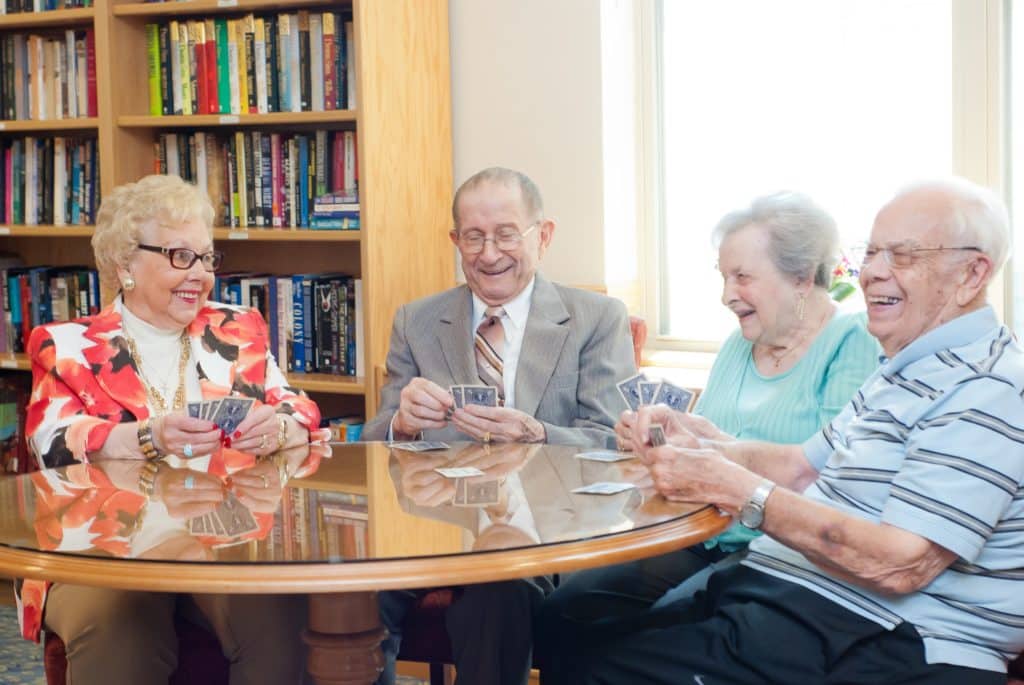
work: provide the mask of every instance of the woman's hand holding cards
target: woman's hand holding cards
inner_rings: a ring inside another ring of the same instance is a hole
[[[226,446],[254,455],[263,456],[278,450],[278,435],[280,427],[276,410],[273,405],[259,404],[248,411],[233,433],[229,434],[225,442]]]
[[[189,416],[183,412],[172,412],[161,417],[155,423],[153,434],[155,446],[163,454],[173,454],[189,457],[198,457],[210,454],[220,448],[222,432],[213,421]]]

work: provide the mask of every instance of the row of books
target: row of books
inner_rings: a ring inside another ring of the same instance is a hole
[[[3,306],[3,315],[0,319],[0,353],[22,353],[26,351],[26,346],[32,327],[55,321],[63,321],[98,313],[100,309],[100,286],[97,271],[86,267],[40,267],[13,267],[0,270],[0,302]]]
[[[300,274],[288,276],[274,276],[263,274],[222,274],[215,281],[214,292],[220,301],[258,309],[268,324],[271,350],[281,368],[293,372],[319,373],[356,376],[365,376],[363,335],[362,280],[342,274]]]
[[[94,33],[92,29],[78,30],[67,29],[60,37],[18,33],[0,36],[0,55],[2,62],[0,73],[0,114],[6,120],[54,120],[97,116],[96,70]]]
[[[274,525],[270,534],[264,539],[257,542],[257,557],[264,560],[317,559],[335,561],[365,559],[369,550],[367,498],[363,495],[303,488],[300,480],[294,482],[297,487],[288,487],[283,492],[281,505],[274,514]]]
[[[239,131],[223,134],[202,131],[159,134],[154,144],[154,173],[174,174],[205,188],[215,208],[214,222],[218,225],[246,228],[257,227],[324,229],[359,229],[357,137],[355,131],[319,131],[311,133],[272,133],[257,131]]]
[[[35,461],[29,458],[25,436],[25,425],[26,409],[30,393],[30,376],[22,373],[7,373],[0,376],[0,469],[7,473],[24,473],[34,469]]]
[[[26,136],[0,139],[0,185],[4,192],[0,212],[0,223],[31,225],[87,225],[93,223],[100,201],[100,186],[97,143],[95,138],[43,137]]]
[[[91,0],[5,0],[0,3],[0,15],[5,14],[11,14],[29,12],[38,12],[62,9],[68,9],[89,7],[93,4]]]
[[[339,12],[302,11],[262,16],[248,14],[238,17],[219,16],[149,24],[145,26],[147,55],[150,115],[247,114],[355,109],[353,23]]]

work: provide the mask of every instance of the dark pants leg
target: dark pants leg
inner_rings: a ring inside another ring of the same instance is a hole
[[[647,684],[751,685],[761,683],[784,685],[865,685],[879,683],[890,685],[996,685],[1005,681],[1005,674],[924,663],[923,644],[912,627],[905,624],[891,632],[802,587],[738,565],[713,575],[705,592],[659,610],[591,630],[570,645],[573,651],[562,655],[557,683],[610,684],[614,683]]]
[[[532,658],[532,624],[534,613],[551,586],[548,578],[530,579],[465,586],[462,594],[448,610],[446,617],[447,630],[451,639],[457,674],[457,685],[527,685]]]
[[[667,554],[617,565],[585,570],[563,576],[558,588],[542,603],[534,627],[536,660],[541,666],[542,681],[546,682],[551,654],[558,654],[562,649],[562,641],[572,635],[580,623],[613,621],[647,612],[659,598],[711,564],[720,561],[725,555],[719,548],[705,549],[701,544]]]
[[[396,680],[396,664],[397,656],[400,650],[402,635],[402,626],[406,616],[411,608],[420,596],[426,592],[421,590],[415,591],[397,590],[393,591],[383,591],[378,594],[381,621],[388,632],[388,636],[381,645],[384,658],[384,668],[375,685],[393,685]]]

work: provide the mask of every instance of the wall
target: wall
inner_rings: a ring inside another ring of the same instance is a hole
[[[454,168],[456,186],[481,168],[502,165],[524,171],[538,184],[544,196],[547,214],[556,220],[558,226],[552,247],[544,259],[541,270],[548,278],[570,284],[591,285],[604,284],[604,233],[602,157],[600,3],[595,0],[450,0]]]

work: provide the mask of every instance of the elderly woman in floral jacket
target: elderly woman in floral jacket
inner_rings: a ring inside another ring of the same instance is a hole
[[[150,176],[115,189],[101,206],[92,243],[100,277],[107,291],[119,291],[112,304],[95,316],[36,328],[29,341],[34,385],[27,418],[30,446],[43,468],[116,459],[139,462],[138,489],[148,497],[148,509],[159,510],[163,489],[177,472],[161,465],[170,454],[188,460],[194,470],[183,484],[212,510],[224,496],[221,478],[229,460],[240,452],[260,458],[309,441],[320,420],[319,410],[310,399],[290,388],[269,351],[267,327],[258,311],[207,301],[223,255],[212,247],[212,204],[198,188],[172,176]],[[206,623],[216,633],[232,668],[231,682],[280,684],[301,681],[303,651],[298,637],[304,620],[302,597],[218,595],[181,596],[56,584],[50,587],[27,581],[22,590],[26,636],[36,637],[40,622],[60,635],[66,646],[71,683],[166,683],[177,662],[174,614]],[[228,436],[211,421],[190,416],[186,404],[227,397],[252,398],[248,414]],[[279,478],[279,469],[272,461],[256,461],[246,473],[255,484]]]

